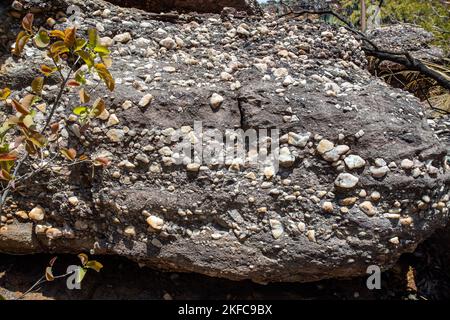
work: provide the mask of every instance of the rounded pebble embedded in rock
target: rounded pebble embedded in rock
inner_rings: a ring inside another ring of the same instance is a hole
[[[283,227],[280,221],[279,221],[275,219],[270,219],[269,222],[272,230],[272,234],[275,239],[276,239],[280,238],[284,231]]]
[[[411,170],[413,168],[414,164],[414,162],[408,159],[403,159],[405,160],[402,160],[400,165],[402,169],[409,170]]]
[[[160,41],[160,45],[165,48],[169,50],[174,49],[175,49],[177,45],[174,39],[168,37]]]
[[[324,139],[320,141],[317,147],[317,151],[321,154],[325,154],[324,153],[329,151],[333,149],[334,147],[334,143],[328,140]]]
[[[349,155],[345,157],[344,161],[346,165],[350,170],[357,169],[361,168],[365,166],[366,162],[364,159],[357,155]]]
[[[75,196],[70,197],[68,198],[68,202],[73,206],[74,206],[74,207],[78,205],[79,201],[79,199]]]
[[[149,226],[155,230],[161,230],[164,224],[164,220],[159,217],[152,215],[145,219]]]
[[[342,173],[340,174],[339,174],[335,181],[335,185],[340,188],[346,189],[350,189],[356,186],[359,181],[359,178],[354,176],[354,175],[347,173]]]
[[[151,94],[146,94],[146,95],[142,97],[139,103],[139,106],[144,107],[148,106],[151,102],[153,99],[153,95]]]
[[[197,163],[188,163],[186,167],[187,171],[192,172],[198,172],[200,168],[201,165]]]
[[[370,201],[363,201],[359,206],[360,209],[369,216],[374,216],[377,212],[376,208],[373,205]]]
[[[34,220],[35,221],[40,221],[44,220],[45,214],[45,212],[43,208],[39,206],[37,206],[30,211],[28,215],[30,219]]]
[[[135,228],[133,226],[129,226],[125,228],[124,233],[125,235],[130,237],[134,237],[136,234]]]
[[[210,104],[213,109],[218,109],[222,104],[224,100],[224,98],[220,95],[216,93],[215,93],[211,96],[210,100]]]

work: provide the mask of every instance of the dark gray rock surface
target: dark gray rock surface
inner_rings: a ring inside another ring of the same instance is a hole
[[[99,87],[93,95],[105,97],[109,112],[81,137],[77,138],[78,127],[68,118],[77,102],[76,92],[67,96],[54,117],[63,127],[58,146],[76,148],[79,154],[107,156],[113,162],[108,168],[91,170],[87,165],[68,166],[64,159],[45,160],[49,167],[31,180],[8,200],[0,233],[0,252],[79,252],[86,249],[99,254],[116,254],[165,270],[188,271],[232,279],[251,279],[257,282],[296,281],[307,282],[321,279],[364,275],[369,265],[378,265],[384,269],[391,267],[403,252],[411,252],[436,229],[448,223],[449,179],[446,150],[423,119],[424,111],[416,98],[387,85],[364,70],[366,61],[358,42],[342,28],[338,30],[323,24],[298,20],[278,20],[266,15],[262,20],[228,18],[224,23],[219,15],[198,16],[200,21],[185,20],[174,23],[151,20],[149,14],[142,11],[117,7],[102,1],[76,2],[83,11],[77,19],[81,34],[93,25],[102,30],[103,42],[112,44],[113,74],[117,81],[116,91],[112,94]],[[259,171],[241,164],[202,165],[197,172],[188,171],[185,165],[172,164],[161,155],[174,147],[169,134],[177,128],[189,133],[195,121],[202,121],[204,128],[228,129],[275,128],[280,129],[280,149],[295,160],[277,172]],[[7,58],[0,74],[0,82],[20,93],[35,75],[41,52],[27,47],[25,61]],[[45,209],[45,219],[31,224],[14,214],[21,209],[27,212],[39,205]],[[52,101],[58,88],[50,83],[45,89],[45,97]],[[216,93],[224,99],[219,108],[211,108],[210,99]],[[154,97],[148,106],[140,106],[141,98],[149,94]],[[169,37],[177,44],[171,50],[163,47]],[[59,152],[52,145],[50,154]]]

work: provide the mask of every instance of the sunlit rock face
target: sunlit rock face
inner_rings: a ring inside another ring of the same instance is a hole
[[[92,99],[103,96],[107,111],[92,120],[91,126],[82,132],[71,109],[80,104],[77,89],[68,90],[54,115],[61,131],[49,157],[28,160],[19,174],[24,175],[33,164],[46,164],[45,168],[9,196],[0,219],[0,251],[9,253],[60,252],[78,253],[82,251],[123,256],[160,269],[194,272],[237,280],[248,279],[259,282],[292,281],[304,282],[330,278],[364,275],[369,265],[391,268],[403,253],[415,251],[416,246],[449,220],[449,169],[446,160],[446,147],[423,118],[425,109],[414,96],[390,87],[365,71],[367,61],[358,41],[345,29],[314,21],[265,15],[260,18],[213,14],[184,14],[169,22],[156,20],[155,14],[132,8],[124,8],[99,0],[66,0],[65,5],[76,4],[84,14],[75,17],[80,35],[93,26],[100,30],[101,42],[109,46],[113,62],[110,70],[116,81],[116,90],[111,93],[102,84],[92,90]],[[200,152],[194,151],[192,162],[174,163],[180,157],[171,135],[178,131],[207,150],[207,142],[194,135],[196,121],[223,134],[228,130],[279,129],[279,137],[271,138],[280,154],[278,170],[267,165],[260,170],[239,161],[211,163],[203,161]],[[15,97],[29,93],[29,84],[39,73],[43,52],[28,46],[23,50],[26,58],[14,59],[5,54],[0,74],[0,85],[10,87]],[[109,167],[92,169],[85,162],[69,166],[67,160],[59,155],[59,148],[76,148],[78,155],[108,158]],[[51,78],[43,89],[43,99],[51,103],[57,95],[59,86]],[[44,24],[53,11],[49,9],[36,14],[36,24]],[[56,23],[55,28],[64,30],[72,23],[69,19]],[[34,119],[38,127],[43,125],[45,115],[39,112]],[[44,2],[49,8],[62,4],[57,0]],[[1,106],[1,116],[11,109]]]

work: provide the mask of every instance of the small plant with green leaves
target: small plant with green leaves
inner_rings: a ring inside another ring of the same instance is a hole
[[[80,104],[73,107],[71,111],[78,116],[84,133],[94,118],[105,112],[106,106],[102,98],[95,99],[90,105],[92,93],[99,83],[103,82],[110,91],[115,90],[115,80],[108,69],[112,63],[109,49],[101,44],[96,29],[89,29],[86,39],[79,35],[75,27],[71,27],[64,30],[50,30],[34,27],[34,15],[29,13],[22,19],[22,29],[17,36],[12,54],[18,57],[22,56],[27,44],[33,45],[40,50],[45,51],[47,59],[42,62],[39,68],[41,75],[34,78],[31,84],[31,91],[20,99],[8,88],[0,88],[0,100],[11,106],[12,114],[2,121],[0,128],[0,180],[6,181],[7,185],[3,189],[0,201],[0,211],[10,191],[19,182],[17,176],[19,169],[28,158],[42,156],[43,149],[49,147],[48,128],[53,136],[58,135],[60,129],[58,121],[54,121],[54,114],[59,105],[66,90],[79,90]],[[59,80],[60,86],[56,97],[49,111],[42,107],[45,100],[43,93],[45,84],[49,77]],[[85,154],[78,157],[75,149],[60,149],[61,155],[72,161],[90,161],[95,165],[107,165],[109,161],[105,159],[95,159],[91,160]],[[45,123],[42,127],[34,121],[38,113],[44,113]],[[91,89],[87,88],[92,83],[96,84]]]
[[[18,300],[22,299],[27,295],[40,288],[41,285],[45,283],[52,282],[58,279],[67,278],[74,275],[74,283],[80,285],[85,277],[89,269],[91,269],[99,273],[103,267],[101,263],[95,260],[89,260],[89,258],[86,254],[82,253],[77,256],[81,260],[81,265],[73,266],[69,266],[64,274],[58,275],[54,275],[54,267],[57,257],[55,257],[50,260],[48,265],[45,269],[44,275],[39,279],[25,292],[17,298]],[[1,295],[0,298],[1,301]]]

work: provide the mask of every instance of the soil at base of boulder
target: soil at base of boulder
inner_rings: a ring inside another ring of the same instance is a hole
[[[415,97],[391,88],[364,70],[366,60],[359,43],[346,29],[299,19],[281,19],[268,15],[259,19],[198,15],[199,20],[181,19],[177,24],[152,20],[150,14],[135,9],[121,8],[99,0],[69,1],[65,4],[78,4],[86,14],[78,17],[79,32],[84,34],[91,25],[102,30],[102,41],[111,45],[113,64],[111,71],[116,80],[116,91],[112,94],[99,87],[91,96],[105,98],[108,109],[81,137],[78,124],[68,119],[78,101],[76,92],[66,97],[54,115],[61,128],[59,147],[75,147],[79,153],[111,159],[111,166],[94,172],[85,165],[68,167],[64,159],[52,159],[49,168],[27,182],[26,187],[7,200],[0,235],[0,251],[17,253],[94,251],[98,254],[120,255],[165,270],[193,272],[236,280],[250,279],[259,283],[296,281],[309,282],[323,279],[366,275],[367,266],[378,265],[384,270],[392,267],[403,253],[411,252],[438,228],[447,224],[450,204],[447,150],[424,120],[424,110]],[[231,135],[226,129],[261,130],[277,128],[280,134],[271,140],[279,144],[280,171],[270,161],[258,169],[247,164],[251,161],[204,162],[198,149],[193,155],[194,164],[183,163],[174,136],[184,134],[192,141],[202,141],[205,152],[211,148],[194,130],[196,121],[201,121],[204,128],[213,128],[225,138]],[[42,51],[26,47],[27,60],[6,58],[0,77],[18,95],[26,92],[42,61]],[[43,219],[32,222],[16,213],[21,210],[28,212],[39,205],[44,212]],[[58,88],[50,83],[44,87],[44,99],[52,101]],[[46,20],[47,11],[36,17],[36,24]],[[39,128],[45,119],[39,112],[35,120]],[[66,28],[71,23],[66,20],[55,27]]]

